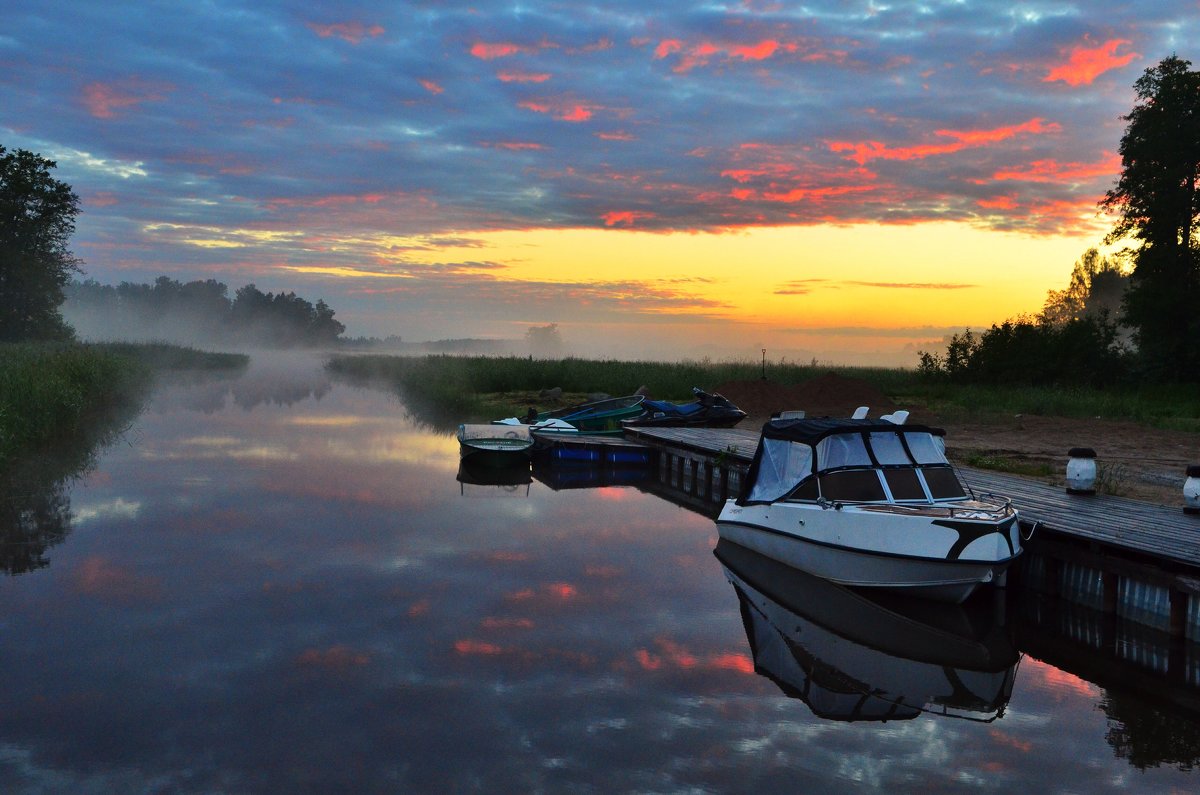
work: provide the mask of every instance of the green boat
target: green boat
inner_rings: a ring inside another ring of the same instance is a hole
[[[633,395],[580,404],[556,410],[543,412],[526,418],[525,422],[535,431],[542,433],[569,432],[604,435],[619,435],[623,433],[622,421],[640,416],[643,412],[644,395]],[[567,423],[572,429],[538,426],[553,420]],[[499,423],[512,423],[512,420],[506,420]]]
[[[623,434],[622,421],[640,416],[644,411],[642,404],[645,398],[642,394],[613,398],[581,404],[553,411],[539,413],[537,422],[553,419],[561,420],[576,428],[578,432],[587,434],[618,435]],[[553,432],[552,427],[544,430]]]

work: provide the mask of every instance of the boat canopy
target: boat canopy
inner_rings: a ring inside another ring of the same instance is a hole
[[[894,467],[949,466],[944,451],[944,430],[920,425],[899,425],[883,420],[826,419],[775,419],[765,425],[739,501],[743,504],[769,502],[783,498],[809,477],[832,471],[857,468]]]

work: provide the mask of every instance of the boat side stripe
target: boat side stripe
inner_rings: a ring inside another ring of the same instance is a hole
[[[863,549],[859,547],[851,547],[798,536],[758,524],[740,521],[720,520],[718,524],[736,525],[775,535],[792,540],[828,548],[878,557],[919,561],[929,561],[944,560],[967,564],[974,564],[998,566],[1004,566],[1016,560],[1021,555],[1019,551],[1007,558],[1000,560],[963,559],[955,557],[937,558]],[[1010,550],[1012,545],[1010,540],[1009,544]],[[1006,540],[1009,535],[1005,533]],[[1001,532],[997,530],[992,532]]]

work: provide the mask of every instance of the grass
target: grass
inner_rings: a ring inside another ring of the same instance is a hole
[[[1170,430],[1200,432],[1200,389],[1180,385],[1155,385],[1136,388],[1108,389],[1049,387],[1001,387],[923,383],[914,373],[900,394],[888,393],[902,405],[918,402],[938,413],[957,413],[969,415],[1005,415],[1024,414],[1065,417],[1094,417],[1135,421]]]
[[[547,407],[536,397],[542,388],[561,387],[564,391],[563,404],[581,401],[588,393],[630,394],[644,384],[656,398],[690,400],[692,386],[711,389],[726,381],[759,379],[763,373],[762,362],[733,362],[685,361],[673,363],[620,360],[532,359],[523,357],[343,355],[333,357],[328,366],[332,374],[363,383],[383,384],[400,393],[411,411],[437,425],[452,425],[465,420],[520,415],[532,404]],[[1130,420],[1165,429],[1200,433],[1200,390],[1186,386],[1157,385],[1120,389],[964,385],[924,380],[915,370],[896,368],[833,367],[820,364],[766,363],[767,378],[789,386],[831,371],[867,381],[901,406],[925,409],[944,417],[983,419],[1021,414]]]
[[[965,457],[964,462],[971,467],[1032,477],[1045,477],[1055,474],[1056,469],[1046,462],[1029,461],[1019,457],[1007,456],[993,452],[972,452]]]
[[[176,346],[158,345],[15,343],[0,345],[0,466],[57,440],[79,436],[100,417],[113,415],[120,408],[123,414],[131,402],[140,402],[156,371],[170,369],[225,369],[245,365],[247,357],[230,354],[212,354]]]
[[[485,416],[502,401],[513,401],[506,410],[526,410],[529,396],[544,388],[561,387],[566,401],[599,392],[615,396],[631,394],[644,384],[657,399],[691,400],[693,387],[711,389],[726,381],[759,379],[762,374],[762,362],[736,362],[684,361],[671,363],[627,360],[591,360],[571,358],[554,360],[506,357],[348,355],[333,357],[328,366],[333,374],[360,382],[384,383],[400,391],[414,406],[441,406],[462,416]],[[798,383],[833,369],[844,375],[866,378],[886,391],[900,386],[909,375],[905,371],[865,368],[837,368],[808,364],[767,363],[768,377],[786,384]]]

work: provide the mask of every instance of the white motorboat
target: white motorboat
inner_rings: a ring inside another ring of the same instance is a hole
[[[944,455],[944,431],[924,426],[899,424],[893,419],[776,419],[766,423],[740,496],[725,503],[717,520],[719,536],[787,565],[847,586],[887,589],[950,602],[962,602],[981,584],[998,580],[1022,552],[1018,515],[1007,498],[968,493]]]

